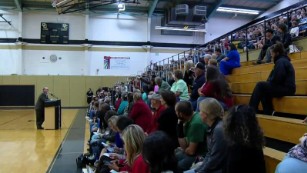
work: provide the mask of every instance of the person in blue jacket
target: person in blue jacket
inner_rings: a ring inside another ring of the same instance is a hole
[[[236,46],[232,43],[230,45],[230,50],[226,57],[223,59],[221,61],[219,65],[221,73],[225,74],[223,75],[227,75],[231,74],[232,69],[240,67],[240,55],[237,50]]]
[[[306,133],[299,139],[300,143],[295,146],[292,148],[290,150],[286,155],[284,159],[280,162],[276,168],[275,173],[305,173],[307,169],[307,133]]]

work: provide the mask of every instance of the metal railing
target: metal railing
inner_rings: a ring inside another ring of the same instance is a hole
[[[182,70],[184,68],[183,65],[187,60],[192,60],[194,64],[198,62],[200,57],[204,57],[206,49],[210,49],[213,51],[218,48],[221,49],[222,53],[226,53],[227,51],[224,43],[229,41],[233,43],[236,42],[239,51],[246,53],[246,61],[249,61],[250,59],[249,55],[251,50],[260,48],[262,43],[266,41],[265,31],[270,28],[274,30],[276,27],[277,23],[283,22],[290,28],[292,25],[291,21],[293,16],[297,17],[301,14],[301,18],[306,18],[305,23],[302,19],[297,19],[297,21],[303,21],[298,23],[300,27],[303,26],[307,30],[307,1],[303,1],[298,3],[263,17],[256,19],[249,23],[232,31],[221,36],[205,44],[185,51],[178,54],[154,63],[152,63],[145,68],[145,73],[161,77],[168,80],[168,73],[173,71],[176,69]]]

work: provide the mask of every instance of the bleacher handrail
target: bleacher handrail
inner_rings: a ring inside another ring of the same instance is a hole
[[[235,33],[241,31],[245,31],[245,44],[247,45],[249,41],[247,37],[248,33],[247,29],[258,24],[264,24],[264,28],[266,29],[266,22],[286,14],[288,18],[289,19],[290,13],[299,9],[304,8],[307,6],[307,1],[303,1],[274,12],[268,15],[261,17],[257,18],[254,20],[244,25],[225,34],[207,43],[198,46],[182,52],[176,55],[174,55],[168,58],[152,63],[146,67],[145,71],[152,70],[150,71],[155,71],[155,66],[157,66],[159,75],[161,70],[159,70],[161,63],[163,68],[162,71],[169,71],[174,70],[174,66],[179,66],[180,71],[182,67],[182,58],[180,58],[180,55],[183,55],[184,59],[183,58],[183,63],[188,60],[192,58],[192,59],[194,63],[198,62],[198,60],[194,59],[195,53],[195,52],[199,53],[199,51],[203,51],[204,48],[209,46],[210,45],[222,44],[219,42],[226,37],[230,38],[230,41],[234,41],[232,38]],[[249,50],[247,47],[246,52],[246,56],[248,62],[249,60]],[[174,64],[174,57],[176,57],[177,55],[177,63]],[[169,68],[164,69],[166,64]],[[170,70],[170,69],[172,65],[172,70]],[[265,36],[264,34],[264,39],[266,39]],[[164,63],[166,60],[167,64]],[[287,21],[289,25],[289,20]],[[188,57],[185,56],[188,55]]]

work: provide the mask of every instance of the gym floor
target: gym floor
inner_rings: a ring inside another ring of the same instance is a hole
[[[35,113],[34,109],[22,109],[17,110],[0,110],[0,151],[1,155],[0,160],[0,172],[21,172],[42,173],[46,172],[67,173],[82,172],[76,166],[75,159],[84,151],[85,131],[86,124],[85,119],[85,110],[73,109],[62,109],[62,128],[59,130],[36,130],[35,119]]]

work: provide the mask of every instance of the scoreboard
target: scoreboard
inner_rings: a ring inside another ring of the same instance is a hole
[[[69,24],[65,23],[50,23],[42,22],[41,25],[41,35],[40,42],[44,44],[68,44],[69,42]]]

